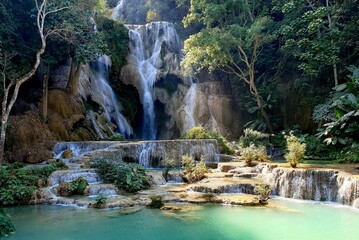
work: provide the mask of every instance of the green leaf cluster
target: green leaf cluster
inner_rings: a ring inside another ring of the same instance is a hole
[[[52,164],[48,166],[37,169],[30,170],[22,168],[24,165],[17,163],[12,165],[2,166],[0,168],[0,207],[6,206],[10,206],[23,204],[27,204],[31,198],[33,194],[39,187],[41,181],[45,183],[50,174],[58,168],[58,164]]]
[[[2,237],[6,237],[15,232],[15,227],[12,222],[10,216],[4,212],[4,210],[0,208],[0,238]]]
[[[150,187],[150,179],[145,172],[145,168],[139,165],[134,163],[116,162],[109,160],[98,160],[93,163],[92,167],[96,168],[97,172],[105,182],[113,183],[115,185],[120,189],[133,193]]]

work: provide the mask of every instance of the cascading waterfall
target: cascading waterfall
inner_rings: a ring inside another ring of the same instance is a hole
[[[119,103],[116,98],[115,94],[108,81],[109,69],[111,65],[110,57],[104,55],[95,62],[91,63],[92,72],[91,89],[92,99],[94,99],[101,104],[106,117],[109,122],[114,121],[118,127],[118,131],[126,137],[132,136],[132,128],[124,117],[121,113],[121,107]],[[94,125],[94,127],[100,137],[104,136],[103,135],[101,129],[98,125]]]
[[[183,131],[186,132],[197,125],[195,120],[194,117],[196,104],[197,90],[197,84],[192,84],[185,97],[185,105],[184,110],[186,114],[185,118],[184,123]]]
[[[290,169],[275,167],[268,165],[258,165],[256,168],[259,173],[261,178],[273,186],[273,194],[283,197],[290,198],[307,200],[328,201],[337,202],[346,205],[355,206],[359,200],[359,179],[335,170],[323,170],[301,169]]]
[[[115,19],[120,21],[124,20],[125,16],[125,12],[126,2],[125,0],[120,0],[117,5],[113,10],[113,12],[111,17],[113,18],[111,19]]]
[[[163,58],[164,53],[167,52],[180,55],[181,44],[178,36],[173,24],[168,22],[155,22],[145,25],[128,25],[130,42],[130,55],[128,59],[130,63],[136,66],[139,79],[138,80],[140,96],[144,113],[142,138],[150,140],[156,139],[157,131],[155,122],[154,95],[153,91],[155,83],[161,71],[170,64],[175,65],[179,68],[179,60],[174,63],[168,63]]]

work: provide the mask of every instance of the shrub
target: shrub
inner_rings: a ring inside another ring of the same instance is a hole
[[[304,156],[305,154],[306,144],[301,142],[300,139],[291,133],[291,134],[286,136],[287,147],[287,151],[288,151],[285,155],[286,160],[288,161],[293,168],[295,168],[299,162]]]
[[[31,198],[34,192],[38,189],[40,180],[46,181],[50,174],[57,169],[58,165],[57,163],[51,164],[48,166],[36,169],[28,170],[30,169],[21,169],[24,165],[21,163],[15,163],[10,165],[0,167],[0,206],[10,206],[14,205],[27,204]]]
[[[219,133],[218,131],[214,130],[212,132],[208,132],[205,128],[201,127],[195,127],[191,129],[183,136],[182,135],[182,139],[213,139],[217,140],[219,148],[219,151],[223,154],[234,154],[234,150],[228,143],[224,136]]]
[[[15,232],[15,228],[13,224],[9,215],[5,213],[3,209],[0,209],[0,238],[2,237],[6,237],[9,235],[14,233]]]
[[[167,182],[168,176],[168,174],[171,168],[172,169],[175,165],[174,160],[172,159],[164,159],[161,161],[161,165],[165,167],[165,170],[163,172],[163,176]]]
[[[212,137],[210,133],[206,131],[203,127],[197,126],[199,127],[194,127],[191,129],[186,133],[182,137],[182,139],[212,139]]]
[[[254,192],[257,196],[258,194],[259,203],[265,205],[263,204],[267,204],[267,203],[270,198],[271,193],[272,191],[272,187],[270,185],[266,184],[258,184],[260,185],[256,185],[255,189],[254,187]]]
[[[216,139],[218,143],[219,149],[219,151],[223,154],[227,154],[231,155],[235,153],[235,150],[229,144],[225,137],[221,134],[215,130],[214,129],[211,133],[212,138]]]
[[[246,165],[251,166],[253,165],[253,161],[261,161],[261,162],[270,160],[269,159],[269,155],[268,157],[266,147],[262,146],[257,147],[253,144],[248,147],[242,149],[241,152],[242,157],[245,159]]]
[[[206,173],[208,172],[207,168],[204,162],[203,155],[200,162],[196,162],[191,156],[187,155],[186,155],[182,157],[182,164],[185,169],[182,173],[183,178],[188,182],[192,183],[195,182],[196,182],[204,178]]]
[[[112,162],[108,160],[97,160],[91,166],[97,169],[97,172],[102,178],[105,182],[113,183],[115,185],[119,188],[124,190],[128,192],[136,192],[150,187],[150,181],[149,177],[145,173],[145,168],[139,165],[134,163],[116,162]]]
[[[148,206],[151,208],[156,208],[158,209],[164,206],[163,200],[162,202],[163,197],[159,195],[154,195],[150,197],[151,201],[151,202]]]
[[[117,133],[113,134],[109,139],[109,141],[123,141],[124,139],[125,138],[121,135],[123,134]]]
[[[251,146],[252,144],[257,147],[262,145],[263,146],[267,146],[269,143],[269,135],[252,129],[248,128],[244,130],[244,135],[240,137],[239,143],[242,148],[246,148]]]
[[[107,196],[103,194],[100,194],[96,196],[95,201],[96,201],[95,203],[95,207],[98,208],[102,208],[104,205],[105,207],[105,205],[107,201]]]
[[[71,181],[71,185],[70,189],[73,195],[83,195],[88,184],[87,180],[82,177],[80,177],[78,178],[72,182]]]
[[[66,182],[62,182],[62,184],[61,182],[57,188],[57,191],[58,195],[62,196],[63,197],[67,197],[72,195],[71,184],[71,183]]]

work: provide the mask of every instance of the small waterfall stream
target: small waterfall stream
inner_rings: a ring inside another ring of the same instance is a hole
[[[121,107],[119,103],[116,98],[115,94],[108,81],[109,69],[111,65],[110,57],[104,55],[94,62],[91,65],[92,72],[91,89],[92,98],[98,100],[95,102],[100,102],[103,110],[108,121],[115,122],[118,128],[118,131],[126,137],[131,136],[132,132],[132,128],[124,117],[121,113]],[[101,129],[93,120],[94,127],[98,135],[103,138],[104,134],[103,134]]]

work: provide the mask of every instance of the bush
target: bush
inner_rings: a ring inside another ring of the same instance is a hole
[[[270,160],[269,159],[269,156],[267,155],[267,151],[265,147],[264,146],[260,146],[258,147],[253,144],[248,147],[242,149],[241,152],[241,156],[245,159],[246,165],[251,166],[253,165],[253,161],[261,161],[261,162]]]
[[[3,209],[0,209],[0,238],[2,237],[6,237],[9,235],[14,233],[15,232],[15,228],[13,224],[9,215],[5,213]]]
[[[164,205],[163,200],[162,202],[163,197],[158,195],[155,195],[150,197],[151,201],[151,202],[148,206],[151,208],[155,208],[159,209],[163,207]]]
[[[287,147],[287,151],[289,151],[284,156],[293,168],[295,168],[299,162],[304,156],[305,154],[306,144],[301,142],[300,139],[291,133],[291,134],[286,136]]]
[[[95,202],[95,206],[96,208],[100,208],[104,207],[107,201],[107,196],[103,194],[98,194],[100,195],[96,196]]]
[[[115,185],[119,188],[124,190],[128,192],[136,192],[150,187],[150,181],[149,177],[145,173],[145,168],[139,165],[134,163],[116,162],[112,162],[109,160],[97,160],[91,166],[97,169],[97,172],[102,178],[105,182],[113,183]]]
[[[198,126],[200,127],[194,127],[187,132],[182,136],[182,139],[212,139],[212,138],[211,134],[204,129],[205,128]]]
[[[70,189],[72,193],[72,195],[84,195],[85,190],[88,185],[88,184],[87,180],[82,177],[80,177],[78,178],[72,182],[71,181],[71,185]]]
[[[251,146],[252,144],[257,147],[262,145],[263,146],[267,146],[269,143],[269,135],[249,128],[248,128],[244,130],[244,135],[240,137],[239,143],[242,148],[246,148]]]
[[[234,154],[234,149],[230,146],[225,138],[225,137],[215,130],[211,132],[206,131],[206,129],[202,127],[194,127],[182,136],[182,139],[213,139],[217,140],[219,148],[219,151],[223,154]]]
[[[272,187],[270,185],[266,184],[258,184],[260,185],[256,185],[255,189],[254,187],[254,192],[257,196],[258,194],[259,203],[264,205],[267,204],[267,203],[270,198],[271,193],[272,191]]]
[[[161,161],[161,165],[166,168],[165,169],[163,172],[163,176],[167,182],[168,176],[168,174],[171,169],[175,166],[174,160],[172,159],[164,159]]]
[[[0,167],[0,207],[5,206],[10,206],[23,204],[27,204],[31,198],[34,192],[38,189],[40,180],[44,180],[46,181],[50,174],[57,169],[58,164],[52,164],[48,166],[32,170],[22,169],[24,165],[21,163],[16,163],[9,165]]]
[[[187,155],[186,155],[182,157],[182,164],[185,169],[182,173],[183,178],[188,182],[191,183],[196,182],[204,178],[206,173],[208,172],[206,165],[205,165],[203,157],[201,157],[201,161],[200,162],[196,162],[191,156]]]
[[[113,134],[109,139],[109,141],[123,141],[124,139],[125,138],[121,135],[123,134],[117,133]]]

